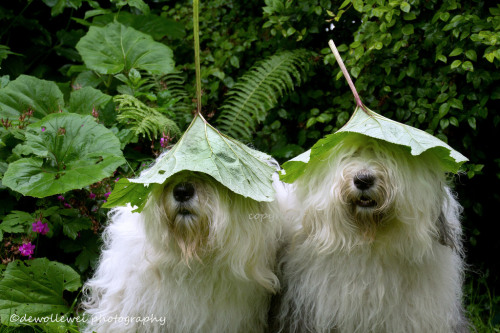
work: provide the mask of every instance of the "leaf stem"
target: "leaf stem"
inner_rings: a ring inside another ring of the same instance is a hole
[[[193,0],[193,28],[194,40],[195,60],[196,82],[196,90],[197,112],[201,116],[201,84],[200,53],[199,30],[199,0]]]
[[[367,111],[359,96],[359,95],[352,80],[336,47],[332,39],[328,43],[341,69],[344,76],[347,81],[350,88],[354,96],[357,106],[367,113]]]

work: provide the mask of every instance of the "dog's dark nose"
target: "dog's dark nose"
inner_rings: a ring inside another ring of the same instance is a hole
[[[353,181],[355,186],[360,190],[366,190],[373,186],[375,179],[374,175],[365,172],[361,172],[357,174],[354,177]]]
[[[194,188],[192,184],[190,183],[183,182],[176,185],[175,186],[173,190],[173,195],[176,201],[180,202],[184,202],[187,201],[193,197],[195,189]]]

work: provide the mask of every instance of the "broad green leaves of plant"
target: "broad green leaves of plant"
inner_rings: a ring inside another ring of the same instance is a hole
[[[421,154],[425,151],[430,150],[439,157],[444,171],[456,173],[464,162],[468,160],[465,156],[456,151],[444,142],[426,132],[413,127],[396,122],[380,115],[368,109],[365,111],[358,107],[353,114],[350,120],[339,130],[335,133],[331,134],[320,140],[311,148],[310,153],[306,152],[297,158],[284,163],[283,168],[286,172],[282,172],[281,179],[286,182],[292,183],[304,173],[309,166],[321,162],[328,155],[329,151],[345,137],[351,133],[357,133],[407,147],[410,153],[415,156]]]
[[[91,87],[84,87],[71,93],[68,106],[71,112],[77,113],[83,115],[91,115],[92,109],[99,109],[100,107],[112,102],[112,97],[108,95],[103,93],[99,90]]]
[[[3,241],[3,232],[10,233],[21,233],[25,232],[27,222],[32,222],[33,218],[31,214],[21,211],[12,211],[7,216],[3,217],[2,221],[0,224],[0,241]]]
[[[18,119],[21,114],[33,109],[33,119],[40,119],[48,114],[60,110],[64,105],[63,95],[55,82],[43,80],[31,76],[21,75],[18,78],[12,81],[5,87],[0,89],[0,116],[11,120]]]
[[[168,178],[181,171],[186,170],[204,173],[211,176],[232,191],[243,196],[259,201],[272,201],[274,197],[274,191],[272,185],[272,175],[274,168],[268,165],[265,161],[271,159],[268,155],[252,149],[233,139],[222,134],[203,120],[200,116],[197,116],[175,146],[157,160],[155,165],[135,179],[127,180],[120,180],[116,185],[105,206],[111,207],[129,204],[138,207],[137,211],[141,211],[145,204],[148,194],[152,189],[151,184],[163,184]]]
[[[173,53],[171,49],[165,45],[154,41],[152,37],[136,30],[116,22],[114,22],[102,27],[91,26],[87,34],[81,38],[76,47],[87,67],[101,74],[116,74],[122,72],[128,73],[133,68],[146,71],[152,74],[164,74],[173,71],[174,67]]]
[[[66,301],[63,297],[63,292],[66,290],[72,292],[77,290],[81,286],[80,275],[70,267],[60,263],[51,261],[45,258],[41,258],[24,262],[19,260],[9,263],[0,282],[0,315],[2,324],[19,325],[19,322],[11,321],[10,323],[11,315],[15,314],[21,317],[25,315],[36,317],[41,317],[56,313],[61,314],[67,313],[70,309]]]
[[[30,147],[34,156],[20,159],[10,164],[2,181],[4,185],[22,194],[37,197],[44,197],[84,187],[111,175],[117,167],[125,163],[120,147],[120,142],[113,133],[102,125],[96,123],[93,117],[74,114],[57,113],[49,115],[40,121],[29,126],[26,135],[25,146]]]

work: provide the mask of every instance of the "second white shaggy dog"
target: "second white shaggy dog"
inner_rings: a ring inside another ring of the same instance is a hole
[[[171,177],[162,189],[152,193],[142,213],[133,213],[131,207],[112,210],[110,223],[104,234],[105,246],[95,275],[85,286],[87,297],[84,305],[89,316],[87,331],[95,330],[100,333],[152,332],[187,333],[197,332],[210,333],[264,332],[267,322],[267,313],[271,296],[280,285],[274,272],[276,248],[278,244],[280,225],[273,203],[258,202],[233,193],[212,178],[202,173],[182,172]]]
[[[353,134],[348,136],[332,150],[329,158],[305,174],[295,183],[297,200],[301,205],[294,227],[295,231],[282,259],[283,291],[277,310],[277,329],[282,332],[305,332],[324,333],[329,332],[432,333],[468,332],[468,328],[461,305],[463,270],[460,218],[461,208],[446,185],[445,174],[437,157],[427,151],[417,158],[400,146]]]

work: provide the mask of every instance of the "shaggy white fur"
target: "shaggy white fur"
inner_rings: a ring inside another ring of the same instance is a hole
[[[445,176],[439,160],[428,152],[414,158],[400,146],[353,134],[336,146],[327,160],[299,178],[295,185],[296,202],[301,203],[290,229],[294,231],[281,261],[283,292],[277,306],[277,330],[284,332],[331,332],[430,333],[467,332],[468,328],[461,305],[463,269],[460,216],[461,208],[447,186]]]
[[[110,215],[110,222],[104,233],[104,247],[95,276],[85,284],[86,299],[83,304],[89,317],[87,332],[94,330],[100,333],[153,332],[185,333],[200,332],[228,333],[243,332],[263,332],[267,325],[267,314],[271,295],[279,288],[279,281],[274,273],[276,249],[280,235],[280,224],[275,204],[255,201],[235,194],[208,176],[200,173],[182,172],[170,178],[163,188],[153,192],[142,213],[132,213],[131,207],[114,209]]]

